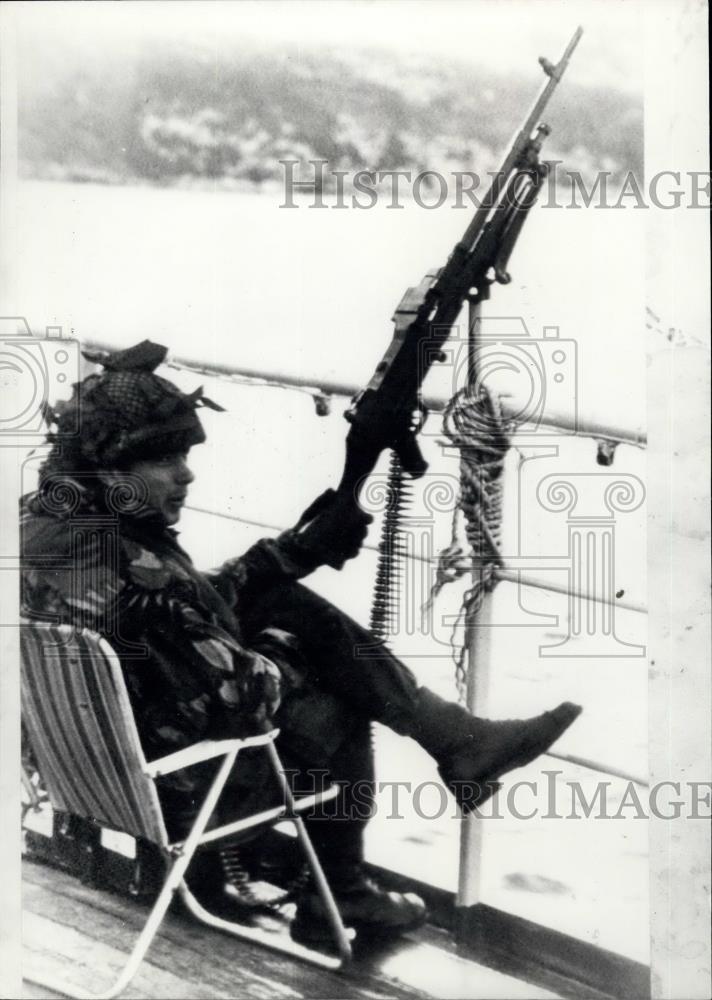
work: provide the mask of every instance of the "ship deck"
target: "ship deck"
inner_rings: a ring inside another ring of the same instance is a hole
[[[413,998],[524,998],[533,999],[561,996],[459,953],[450,933],[429,924],[395,943],[357,956],[347,971],[330,972],[207,928],[178,911],[169,913],[136,976],[122,996],[128,1000],[240,998],[255,1000],[291,1000],[340,996],[362,1000],[409,1000]],[[70,988],[95,991],[105,988],[119,971],[147,914],[146,906],[118,894],[89,887],[68,873],[26,859],[23,864],[23,969],[25,973],[24,996],[32,998],[60,996],[30,982],[32,976],[58,979]]]

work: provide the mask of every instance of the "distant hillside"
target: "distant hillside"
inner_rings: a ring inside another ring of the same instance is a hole
[[[228,57],[198,48],[135,49],[120,59],[78,49],[76,56],[32,48],[20,62],[20,161],[24,176],[114,182],[147,181],[164,184],[193,179],[257,185],[282,180],[281,159],[327,159],[330,168],[353,171],[361,169],[474,170],[481,174],[493,168],[530,103],[537,85],[534,81],[480,74],[471,67],[420,56],[397,57],[373,51],[301,51],[242,49]],[[590,178],[600,168],[619,176],[629,170],[641,171],[643,136],[642,104],[637,98],[611,90],[577,88],[565,81],[546,120],[554,130],[545,154]]]

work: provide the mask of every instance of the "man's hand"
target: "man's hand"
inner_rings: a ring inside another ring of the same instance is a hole
[[[313,568],[322,565],[327,565],[340,570],[346,561],[358,555],[373,518],[362,510],[352,498],[344,499],[333,490],[329,489],[315,500],[302,515],[292,532],[292,537],[303,553],[313,564]]]

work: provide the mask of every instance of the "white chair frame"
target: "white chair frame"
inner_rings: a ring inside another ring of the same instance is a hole
[[[141,763],[142,775],[160,819],[161,836],[153,839],[171,860],[163,885],[122,971],[111,987],[100,994],[69,989],[55,980],[26,976],[27,981],[81,1000],[112,1000],[126,988],[138,969],[159,929],[174,896],[178,891],[190,913],[203,923],[243,940],[259,944],[330,970],[338,970],[352,958],[350,940],[301,814],[320,803],[334,798],[340,790],[334,785],[326,791],[295,800],[293,796],[275,745],[279,731],[274,729],[267,733],[241,739],[206,740],[151,762],[145,760],[136,729],[118,657],[106,640],[83,629],[81,633],[85,647],[89,644],[96,656],[92,669],[102,662],[111,673],[119,711],[133,750]],[[185,880],[186,872],[199,846],[260,826],[272,825],[285,820],[291,821],[324,907],[333,937],[337,954],[325,954],[257,928],[232,922],[211,913],[201,905],[191,892]],[[263,747],[281,789],[282,804],[228,824],[206,830],[242,749]],[[181,842],[169,843],[155,785],[158,777],[198,763],[221,758],[221,763],[187,837]],[[44,639],[55,644],[58,630],[70,644],[74,630],[61,626],[33,624],[22,627],[40,631]],[[62,808],[52,801],[52,790],[48,788],[52,808]],[[24,656],[23,669],[32,669]]]

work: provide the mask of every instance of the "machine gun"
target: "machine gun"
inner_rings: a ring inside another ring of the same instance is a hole
[[[528,213],[535,202],[547,173],[547,165],[539,162],[539,153],[550,128],[538,123],[583,32],[578,28],[556,66],[543,57],[539,61],[548,79],[513,142],[486,195],[443,268],[428,272],[419,285],[406,291],[394,315],[395,330],[389,346],[367,386],[353,400],[346,416],[351,425],[347,438],[345,467],[337,492],[344,501],[347,495],[357,500],[362,485],[384,449],[394,449],[405,472],[418,479],[427,469],[416,438],[428,414],[420,398],[420,385],[445,344],[466,300],[474,295],[484,300],[492,283],[509,283],[507,263]]]
[[[539,154],[550,129],[539,120],[563,74],[584,30],[578,27],[557,65],[544,58],[539,59],[547,80],[517,134],[482,203],[478,207],[461,240],[454,247],[444,267],[428,272],[417,287],[407,289],[394,315],[395,330],[390,344],[367,386],[355,396],[345,416],[351,425],[346,439],[346,458],[342,477],[336,492],[329,490],[315,501],[302,517],[298,528],[303,529],[328,507],[340,509],[345,519],[352,521],[362,487],[384,450],[392,448],[404,472],[417,479],[428,469],[416,438],[428,415],[420,395],[420,388],[432,364],[443,356],[441,351],[466,301],[487,299],[491,283],[509,283],[508,261],[528,213],[535,202],[549,168],[539,161]],[[337,556],[330,564],[339,567],[344,561]]]

